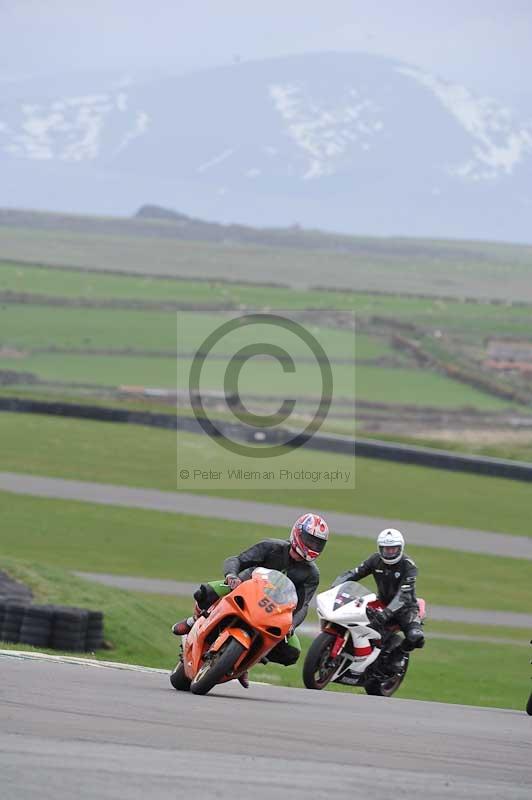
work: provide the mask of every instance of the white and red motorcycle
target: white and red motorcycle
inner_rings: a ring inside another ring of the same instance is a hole
[[[370,627],[371,610],[377,611],[385,607],[376,595],[359,583],[348,581],[319,594],[317,598],[317,610],[320,620],[321,632],[313,642],[307,654],[303,669],[303,680],[308,689],[322,689],[332,682],[361,687],[370,695],[390,696],[396,692],[404,678],[408,667],[409,657],[406,653],[401,669],[391,668],[388,663],[389,653],[402,641],[398,626],[388,626],[382,631]],[[425,616],[425,600],[418,599],[419,615],[422,621]]]

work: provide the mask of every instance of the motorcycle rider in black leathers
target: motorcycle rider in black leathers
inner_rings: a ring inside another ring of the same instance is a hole
[[[315,561],[323,551],[329,536],[329,529],[324,519],[318,515],[309,513],[301,516],[293,526],[288,540],[268,539],[260,541],[238,555],[227,558],[222,566],[226,581],[215,581],[201,585],[194,595],[196,606],[194,615],[175,624],[171,631],[176,635],[185,635],[190,631],[198,615],[209,607],[220,597],[236,588],[242,582],[249,579],[257,566],[282,571],[293,582],[298,598],[298,604],[293,614],[292,631],[285,641],[280,643],[268,653],[267,660],[287,666],[295,664],[300,655],[301,647],[297,636],[294,631],[306,618],[310,602],[316,591],[319,583],[320,573]],[[246,688],[250,685],[248,676],[245,672],[239,679],[241,684]]]
[[[377,597],[387,606],[378,612],[368,607],[368,616],[372,626],[378,629],[395,624],[399,625],[405,638],[387,654],[387,663],[394,671],[404,667],[406,654],[417,648],[423,648],[425,641],[416,595],[416,579],[418,572],[417,567],[413,560],[404,553],[404,538],[400,531],[393,529],[386,529],[377,536],[378,551],[370,556],[357,567],[345,572],[334,581],[334,586],[349,580],[357,581],[373,574],[377,586]]]

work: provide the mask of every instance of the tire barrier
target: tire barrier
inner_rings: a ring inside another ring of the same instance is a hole
[[[54,615],[53,609],[45,606],[30,606],[26,608],[20,630],[19,642],[32,645],[36,647],[48,647],[50,642]]]
[[[171,414],[134,411],[123,409],[59,402],[50,402],[11,397],[1,397],[0,402],[0,411],[7,411],[21,413],[30,413],[50,415],[70,418],[85,419],[100,421],[130,423],[172,429],[176,430],[176,417]]]
[[[94,651],[103,647],[103,613],[100,611],[90,611],[89,609],[88,615],[86,636],[85,645],[87,651]]]
[[[308,449],[371,458],[461,472],[500,477],[528,482],[532,481],[532,463],[470,455],[430,448],[399,444],[370,439],[356,439],[334,435],[316,434],[304,445]],[[158,413],[133,411],[106,407],[38,401],[13,397],[1,397],[0,402],[0,411],[47,414],[64,417],[136,424],[195,433],[206,433],[194,417]],[[218,427],[222,435],[247,441],[258,440],[264,443],[279,443],[286,441],[288,432],[278,428],[267,432],[238,423],[218,422]],[[211,426],[210,435],[216,435],[216,430]]]
[[[54,616],[50,644],[53,649],[63,650],[80,651],[85,650],[85,644],[87,631],[88,611],[82,609],[62,607],[56,607],[54,610]]]
[[[9,643],[16,643],[20,641],[20,632],[26,610],[29,607],[25,604],[14,602],[6,602],[4,617],[2,628],[2,639]]]
[[[0,599],[0,640],[13,644],[20,643],[32,645],[36,647],[55,649],[63,651],[92,652],[103,647],[104,619],[103,612],[73,607],[54,605],[34,605],[28,602],[19,602]]]
[[[447,470],[531,482],[532,478],[532,463],[504,459],[470,455],[424,447],[396,444],[375,440],[356,439],[354,443],[356,455],[364,457]]]

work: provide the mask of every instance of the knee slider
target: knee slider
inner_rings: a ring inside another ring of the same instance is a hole
[[[216,592],[207,584],[200,584],[199,588],[194,592],[193,596],[198,606],[201,610],[205,610],[216,601],[217,597]]]
[[[419,627],[413,627],[408,631],[407,636],[407,640],[410,644],[412,648],[422,648],[425,644],[425,640],[423,630]]]
[[[194,592],[193,596],[196,602],[197,602],[199,606],[203,600],[204,601],[206,593],[206,587],[204,584],[200,584],[200,585],[196,591]]]
[[[301,652],[295,648],[290,648],[290,651],[286,653],[284,660],[284,664],[287,666],[294,665],[297,661]]]

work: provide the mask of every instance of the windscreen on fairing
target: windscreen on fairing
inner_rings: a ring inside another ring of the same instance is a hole
[[[279,605],[288,605],[296,607],[298,602],[297,594],[293,582],[284,574],[275,570],[271,570],[264,568],[257,568],[253,573],[254,576],[258,574],[264,581],[264,593],[274,602]]]
[[[338,586],[336,597],[334,603],[334,610],[351,602],[357,598],[364,596],[371,593],[369,589],[357,582],[349,581]]]

